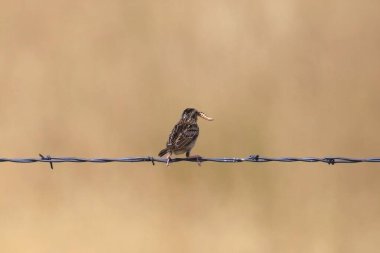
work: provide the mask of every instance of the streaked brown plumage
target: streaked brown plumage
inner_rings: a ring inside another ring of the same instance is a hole
[[[188,108],[183,111],[182,116],[180,120],[174,127],[172,131],[169,136],[165,149],[161,150],[158,155],[161,157],[166,154],[168,154],[167,159],[167,165],[169,164],[171,153],[177,154],[181,154],[186,153],[186,157],[189,157],[191,149],[194,147],[196,141],[199,134],[199,128],[197,124],[197,120],[198,116],[210,121],[214,120],[202,112],[200,112],[193,108]]]

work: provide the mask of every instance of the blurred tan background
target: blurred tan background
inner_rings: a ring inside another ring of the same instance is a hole
[[[86,1],[58,0],[16,1],[0,0],[0,157],[38,157],[39,153],[55,156],[112,157],[155,155],[163,148],[169,133],[185,107],[195,107],[215,118],[213,122],[200,121],[201,134],[193,153],[211,157],[229,156],[244,157],[253,154],[268,156],[323,156],[336,155],[358,157],[380,156],[379,117],[380,71],[380,1],[258,1],[211,1]],[[194,163],[176,163],[167,168],[162,164],[57,164],[52,172],[47,164],[22,164],[0,163],[0,252],[324,252],[377,252],[380,245],[380,164],[327,165],[298,163],[238,164],[204,163],[200,168]]]

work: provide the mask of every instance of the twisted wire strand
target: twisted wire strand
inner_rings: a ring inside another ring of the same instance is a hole
[[[366,158],[354,158],[334,156],[330,157],[262,157],[258,155],[251,155],[245,158],[225,157],[210,158],[204,157],[174,158],[171,158],[169,162],[171,163],[188,161],[186,162],[195,162],[199,163],[206,162],[231,163],[250,162],[258,163],[271,162],[283,162],[287,163],[292,162],[318,163],[317,162],[333,165],[337,163],[380,163],[380,157]],[[167,163],[167,159],[148,156],[127,157],[117,158],[92,158],[70,157],[57,157],[45,156],[40,154],[40,158],[0,158],[0,162],[21,163],[49,163],[52,170],[54,163],[109,163],[114,162],[123,163],[127,162],[131,163],[142,162],[151,162],[154,166],[155,162],[163,163]]]

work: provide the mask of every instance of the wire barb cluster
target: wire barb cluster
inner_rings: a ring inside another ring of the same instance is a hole
[[[269,157],[262,157],[258,155],[250,155],[249,157],[243,158],[226,157],[218,158],[197,157],[179,158],[171,158],[169,162],[171,163],[184,161],[201,163],[202,162],[234,163],[247,162],[254,162],[258,163],[269,162],[299,162],[314,163],[319,162],[331,165],[338,163],[380,163],[380,157],[368,158],[358,158],[336,157],[281,157],[277,158]],[[156,162],[163,163],[167,163],[167,159],[148,156],[133,157],[115,158],[90,158],[68,157],[52,157],[49,155],[45,156],[39,153],[40,158],[0,158],[0,162],[23,163],[27,163],[46,162],[50,164],[50,168],[53,169],[53,163],[106,163],[117,162],[121,163],[128,162],[132,163],[141,162],[151,162],[153,166]]]

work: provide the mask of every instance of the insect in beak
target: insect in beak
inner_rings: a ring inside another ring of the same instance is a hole
[[[198,115],[204,119],[209,121],[213,121],[214,119],[210,117],[208,117],[205,113],[201,112],[198,112]]]

